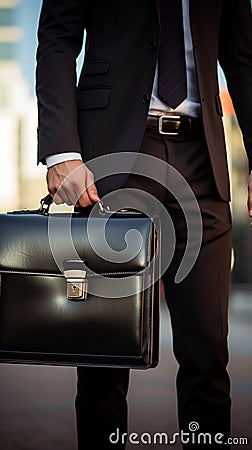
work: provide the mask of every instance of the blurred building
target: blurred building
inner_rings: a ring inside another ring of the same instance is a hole
[[[224,88],[221,93],[221,97],[224,113],[224,123],[227,145],[229,169],[231,185],[231,204],[233,223],[233,262],[232,279],[233,283],[247,284],[252,282],[251,258],[252,252],[252,231],[249,225],[251,220],[248,216],[247,209],[247,196],[248,174],[248,163],[242,136],[233,107],[233,105],[227,90]]]
[[[45,169],[41,166],[37,166],[36,159],[36,150],[37,110],[35,98],[31,96],[29,86],[23,75],[22,68],[16,57],[16,48],[18,43],[24,35],[24,30],[16,24],[16,9],[18,5],[18,0],[0,0],[0,210],[4,211],[22,207],[33,207],[38,204],[39,198],[46,193],[44,177]]]

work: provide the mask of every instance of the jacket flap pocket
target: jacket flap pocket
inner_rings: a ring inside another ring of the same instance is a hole
[[[79,110],[83,110],[94,109],[104,108],[108,106],[110,95],[110,89],[106,88],[98,88],[94,89],[89,89],[77,92],[77,106]]]
[[[104,74],[108,73],[109,69],[109,62],[107,61],[93,61],[86,63],[83,72],[83,76]]]

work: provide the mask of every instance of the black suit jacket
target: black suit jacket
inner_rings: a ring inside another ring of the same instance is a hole
[[[62,152],[75,151],[82,153],[84,162],[109,152],[138,151],[143,136],[152,88],[158,51],[160,28],[158,0],[43,0],[38,32],[39,44],[37,54],[37,79],[36,84],[39,113],[39,131],[38,135],[39,159],[43,162],[45,156]],[[250,0],[189,0],[191,28],[202,109],[204,127],[212,166],[220,196],[225,200],[229,200],[229,185],[225,145],[222,121],[222,113],[217,76],[217,59],[223,67],[242,131],[251,169],[252,168],[252,21]],[[76,89],[76,59],[82,47],[84,30],[86,30],[85,57],[78,85]]]

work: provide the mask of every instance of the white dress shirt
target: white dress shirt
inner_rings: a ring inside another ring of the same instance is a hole
[[[185,52],[186,65],[187,87],[187,98],[175,109],[170,108],[167,104],[161,101],[158,97],[158,64],[156,67],[155,75],[149,110],[150,114],[160,114],[160,112],[183,114],[196,117],[201,114],[201,108],[198,89],[195,64],[190,26],[189,11],[189,0],[182,0],[183,10],[183,24],[184,30]],[[60,153],[46,157],[46,163],[48,168],[56,164],[69,160],[82,160],[80,153],[72,151],[72,152]]]

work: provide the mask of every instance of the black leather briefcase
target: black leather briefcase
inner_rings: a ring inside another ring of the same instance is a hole
[[[65,213],[49,213],[49,196],[41,202],[40,209],[33,211],[18,211],[0,215],[0,361],[7,363],[40,364],[78,366],[84,365],[91,366],[140,368],[146,369],[157,365],[159,356],[159,261],[158,228],[156,219],[147,217],[136,211],[122,211],[109,215],[103,208],[98,214],[89,215],[85,212]]]

